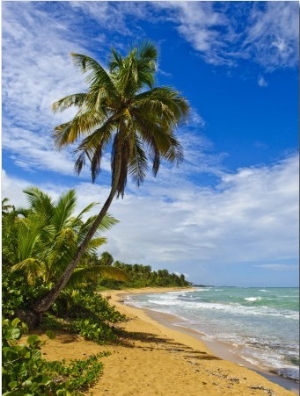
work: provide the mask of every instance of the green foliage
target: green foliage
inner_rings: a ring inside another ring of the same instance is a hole
[[[63,272],[85,237],[94,221],[95,215],[83,220],[83,215],[87,214],[96,203],[89,204],[78,216],[74,214],[77,201],[75,191],[71,190],[61,195],[57,203],[52,202],[51,197],[36,187],[31,187],[24,191],[30,204],[29,209],[22,209],[15,210],[3,216],[3,239],[4,265],[6,270],[17,272],[23,275],[30,286],[34,286],[40,280],[46,286],[51,288]],[[107,213],[94,236],[89,242],[83,260],[87,260],[91,254],[95,253],[98,247],[105,243],[106,239],[98,236],[98,232],[107,230],[118,221]],[[84,275],[88,274],[86,270]]]
[[[10,212],[3,216],[4,224],[3,234],[7,236],[4,242],[6,254],[6,260],[3,267],[2,288],[2,298],[3,316],[12,319],[22,314],[22,320],[27,320],[26,311],[31,311],[33,304],[49,292],[53,284],[61,274],[76,249],[88,231],[94,217],[82,222],[82,215],[90,210],[93,204],[89,205],[77,216],[72,215],[76,204],[76,197],[73,190],[61,196],[55,205],[49,196],[35,187],[25,190],[30,203],[30,208]],[[78,333],[91,340],[102,343],[106,340],[115,340],[116,336],[110,325],[126,318],[121,315],[100,296],[95,294],[99,277],[109,277],[120,280],[128,278],[121,269],[109,265],[114,260],[108,253],[104,255],[105,263],[98,258],[95,249],[103,243],[103,238],[93,238],[90,242],[88,248],[66,286],[52,306],[49,316],[45,318],[43,326],[50,326],[54,329],[64,329]],[[115,223],[114,219],[107,214],[98,230],[108,229]]]
[[[25,190],[30,204],[30,209],[14,209],[3,214],[3,244],[4,256],[2,280],[2,297],[3,315],[7,318],[13,318],[19,315],[24,311],[30,311],[33,304],[42,297],[47,294],[66,266],[70,258],[88,231],[93,220],[93,216],[84,222],[81,216],[90,210],[93,204],[89,205],[77,216],[72,215],[76,205],[76,197],[73,190],[61,196],[55,205],[49,196],[35,187]],[[54,303],[42,322],[43,329],[63,329],[77,333],[90,340],[100,343],[117,339],[113,324],[127,319],[109,305],[108,301],[96,293],[99,282],[99,276],[110,278],[99,284],[113,288],[130,287],[161,286],[184,286],[188,285],[183,275],[169,274],[167,270],[152,271],[151,267],[139,264],[129,265],[114,260],[110,253],[104,252],[99,259],[95,249],[103,243],[103,238],[93,238],[66,286]],[[104,219],[100,229],[107,229],[116,222],[108,214]],[[25,320],[26,316],[20,316]]]
[[[43,328],[62,329],[81,335],[85,338],[101,344],[107,341],[113,341],[118,338],[111,324],[126,320],[125,316],[120,314],[113,306],[109,305],[108,301],[98,294],[93,291],[83,289],[70,292],[64,291],[53,306],[50,314],[47,314],[43,322]]]
[[[118,289],[129,287],[133,288],[150,287],[187,287],[191,285],[185,278],[183,274],[179,275],[172,273],[170,274],[165,268],[164,270],[152,271],[152,267],[148,265],[136,264],[132,265],[123,263],[119,261],[115,261],[113,264],[113,267],[119,268],[127,275],[129,280],[122,283],[115,280],[111,280],[105,279],[100,281],[99,286],[104,286],[109,288]]]
[[[2,279],[2,315],[7,318],[13,318],[17,316],[17,309],[27,309],[33,303],[31,302],[35,300],[47,290],[41,281],[38,281],[35,286],[28,287],[27,283],[24,281],[24,277],[21,275],[23,274],[11,272],[3,268]]]
[[[99,261],[101,265],[107,265],[111,266],[113,264],[114,260],[112,255],[108,252],[103,252],[101,255],[100,259]]]
[[[104,354],[91,355],[87,360],[74,360],[68,363],[64,361],[60,361],[47,362],[41,358],[40,348],[43,343],[36,334],[30,335],[27,339],[27,345],[21,344],[19,341],[23,333],[27,331],[26,326],[17,318],[12,321],[3,318],[2,322],[2,396],[48,396],[53,395],[70,396],[80,395],[90,387],[97,379],[102,371],[103,365],[99,360]],[[48,338],[53,338],[53,333],[47,332]]]
[[[75,309],[79,308],[81,306],[85,307],[99,317],[103,321],[110,323],[116,323],[125,320],[126,318],[125,316],[120,314],[114,307],[110,305],[108,301],[100,295],[95,293],[87,293],[85,294],[77,294]]]
[[[78,215],[73,215],[76,208],[76,195],[74,189],[62,194],[55,204],[47,194],[35,187],[31,187],[24,191],[30,204],[28,209],[20,208],[9,211],[5,210],[2,216],[3,236],[2,242],[3,262],[3,280],[2,284],[3,296],[2,302],[4,315],[9,318],[15,317],[18,309],[29,309],[34,303],[47,294],[62,273],[77,250],[82,240],[88,232],[94,220],[94,215],[83,221],[83,215],[87,215],[90,210],[96,204],[90,204]],[[105,242],[105,238],[97,236],[99,232],[108,229],[118,221],[108,214],[104,218],[94,236],[90,241],[85,253],[66,286],[70,289],[75,289],[82,286],[95,287],[99,277],[109,277],[121,280],[126,278],[122,271],[107,265],[99,265],[99,261],[95,260],[97,248]]]
[[[21,285],[21,277],[12,276],[12,274],[6,273],[4,272],[2,276],[2,314],[6,317],[14,317],[16,309],[24,305],[24,298],[26,298],[22,291]]]
[[[114,341],[117,339],[117,335],[110,326],[104,323],[100,320],[95,318],[89,319],[76,319],[71,322],[70,330],[83,336],[85,339],[93,341],[99,344],[102,344],[108,341]]]

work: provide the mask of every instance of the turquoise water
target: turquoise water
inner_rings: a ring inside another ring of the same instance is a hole
[[[128,303],[138,307],[174,315],[178,318],[173,325],[188,327],[204,334],[203,340],[224,342],[230,345],[231,352],[239,355],[250,363],[266,370],[271,370],[283,377],[299,380],[299,288],[249,288],[227,287],[199,287],[191,291],[133,295],[129,297]]]

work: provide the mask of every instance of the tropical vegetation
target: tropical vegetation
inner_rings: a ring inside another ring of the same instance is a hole
[[[61,195],[55,204],[50,196],[33,186],[24,191],[28,199],[29,207],[16,209],[14,207],[3,215],[2,224],[3,229],[2,248],[3,257],[2,278],[3,291],[2,295],[3,313],[6,317],[18,317],[27,322],[30,327],[38,325],[35,315],[30,315],[33,306],[43,295],[49,291],[65,269],[69,261],[89,229],[90,225],[94,220],[94,216],[88,216],[88,212],[96,205],[92,203],[75,215],[77,201],[75,191],[71,190]],[[66,286],[50,313],[54,313],[59,316],[65,316],[72,311],[72,307],[84,304],[84,296],[89,295],[93,300],[98,278],[111,277],[118,280],[126,280],[127,276],[124,272],[117,268],[97,263],[93,258],[97,250],[106,240],[100,233],[112,227],[117,221],[111,215],[107,214],[98,228],[98,232],[90,242],[80,263],[70,278]],[[98,305],[103,307],[103,301]]]
[[[118,260],[114,261],[113,257],[107,252],[103,252],[100,258],[101,265],[108,265],[121,270],[127,275],[127,280],[123,281],[120,281],[116,279],[100,279],[99,286],[115,289],[132,288],[155,287],[187,287],[191,285],[185,278],[186,277],[182,274],[169,273],[169,271],[165,269],[154,271],[150,265],[136,264],[127,264]]]

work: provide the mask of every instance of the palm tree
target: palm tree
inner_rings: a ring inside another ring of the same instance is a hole
[[[75,269],[89,242],[108,210],[114,198],[124,195],[128,173],[139,187],[145,178],[148,167],[148,158],[152,163],[152,171],[155,177],[160,167],[161,158],[173,163],[180,163],[183,159],[182,148],[174,133],[178,123],[187,116],[189,109],[188,103],[177,91],[170,87],[154,87],[157,58],[157,50],[154,44],[150,42],[145,42],[134,48],[124,57],[112,48],[107,70],[95,60],[88,56],[72,53],[75,65],[79,67],[83,73],[88,73],[86,79],[89,86],[87,92],[70,95],[59,100],[53,104],[53,111],[63,111],[73,106],[78,107],[78,111],[73,119],[56,127],[54,133],[55,145],[60,149],[67,145],[79,142],[76,152],[77,156],[75,167],[76,171],[80,173],[87,159],[90,163],[91,174],[93,183],[100,172],[102,158],[106,150],[111,148],[111,187],[110,192],[102,208],[71,262],[51,291],[34,306],[35,312],[42,313],[49,309]]]
[[[100,264],[110,266],[112,266],[114,262],[113,256],[108,252],[107,253],[106,251],[102,253],[100,259]]]
[[[57,203],[53,202],[50,196],[35,187],[24,190],[31,206],[27,211],[19,210],[15,213],[23,212],[25,215],[15,217],[15,264],[10,266],[10,271],[22,273],[29,286],[33,286],[39,281],[46,288],[50,289],[63,272],[75,252],[77,247],[84,238],[94,220],[94,215],[84,220],[83,217],[96,205],[93,203],[84,208],[78,215],[74,214],[77,202],[75,191],[71,190],[61,195]],[[112,268],[96,265],[89,265],[83,266],[81,262],[81,267],[74,271],[66,286],[70,287],[86,282],[91,279],[95,280],[99,276],[106,276],[124,279],[123,273]],[[87,262],[99,246],[106,242],[106,237],[94,237],[89,242],[84,257]],[[99,226],[98,231],[107,230],[117,223],[116,219],[107,214]]]
[[[9,200],[8,198],[4,198],[3,200],[2,198],[2,216],[7,215],[7,214],[15,209],[14,206],[9,204]]]

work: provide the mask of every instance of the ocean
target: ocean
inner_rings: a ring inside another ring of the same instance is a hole
[[[279,376],[299,382],[299,288],[251,288],[229,287],[197,287],[191,290],[162,293],[132,295],[126,298],[126,303],[140,308],[173,315],[172,325],[194,330],[198,332],[204,342],[219,342],[228,346],[230,352],[252,365],[263,370],[275,373]]]

